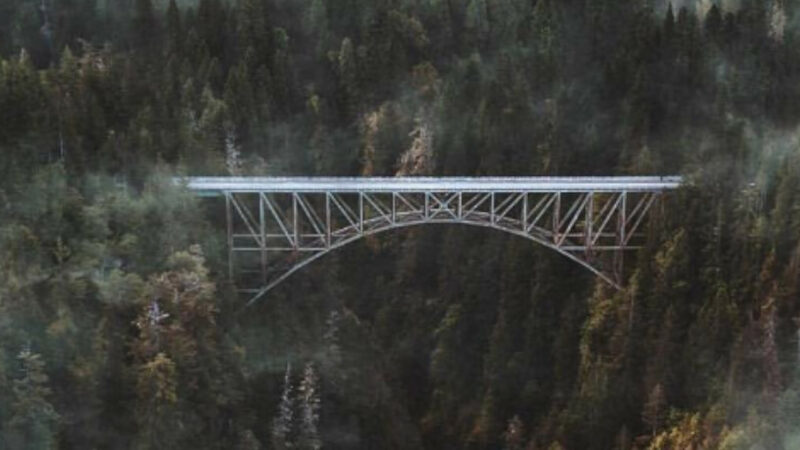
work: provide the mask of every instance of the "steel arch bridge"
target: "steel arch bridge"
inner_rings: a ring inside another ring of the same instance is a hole
[[[192,177],[175,179],[198,195],[223,197],[225,201],[230,278],[236,281],[240,292],[249,295],[249,306],[296,271],[331,251],[368,235],[414,225],[440,223],[465,224],[500,230],[541,244],[577,262],[616,288],[622,285],[623,253],[641,246],[640,227],[654,203],[664,192],[678,188],[682,182],[681,177],[560,177],[446,178],[409,177],[385,178],[291,177]]]

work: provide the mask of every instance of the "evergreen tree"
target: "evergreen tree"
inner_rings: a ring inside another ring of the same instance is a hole
[[[312,0],[305,17],[304,26],[306,33],[314,37],[317,43],[315,50],[318,58],[324,57],[328,50],[327,46],[331,39],[328,21],[327,6],[327,2],[323,0]]]
[[[660,431],[664,424],[666,417],[666,411],[667,403],[662,385],[658,382],[648,395],[647,401],[642,412],[642,420],[648,427],[651,431],[651,435],[655,436]]]
[[[474,45],[480,48],[488,37],[490,28],[489,27],[488,12],[486,0],[470,0],[466,7],[465,22],[465,26],[468,33],[472,36],[475,41]]]
[[[351,119],[355,116],[358,111],[360,100],[360,96],[358,78],[358,72],[356,56],[352,41],[346,37],[342,42],[337,61],[341,96],[343,117]]]
[[[22,375],[13,382],[14,402],[10,405],[11,411],[10,421],[6,423],[4,437],[5,443],[8,447],[23,450],[49,450],[58,448],[57,434],[60,417],[48,399],[52,392],[48,385],[50,380],[45,372],[45,363],[40,355],[25,349],[17,357],[20,363]]]
[[[181,54],[184,37],[184,30],[182,24],[180,11],[175,0],[170,0],[167,8],[166,15],[167,50],[165,51],[169,54]]]
[[[713,4],[705,17],[704,29],[707,37],[713,42],[719,44],[723,30],[723,20],[721,11],[717,4]]]
[[[668,5],[668,8],[663,21],[663,31],[664,37],[667,43],[671,42],[675,33],[675,17],[671,1]]]
[[[294,448],[292,439],[294,427],[294,405],[292,392],[291,369],[291,364],[287,362],[287,365],[284,377],[283,389],[280,402],[277,413],[273,420],[271,431],[272,443],[273,447],[279,450]]]
[[[198,36],[208,50],[209,56],[217,58],[222,58],[228,42],[227,23],[228,14],[226,8],[221,0],[199,0],[197,11],[196,29]]]
[[[155,16],[152,0],[135,0],[135,11],[133,19],[132,32],[132,43],[134,48],[142,53],[147,54],[154,51],[159,42],[158,22]]]
[[[318,450],[322,448],[322,443],[319,436],[318,427],[320,403],[318,378],[313,363],[307,363],[304,369],[303,376],[298,389],[300,413],[300,419],[297,448],[305,450]]]
[[[248,129],[248,125],[252,122],[256,111],[254,101],[255,101],[254,90],[250,82],[249,73],[249,68],[244,60],[240,64],[233,68],[228,73],[228,77],[224,90],[223,97],[228,115],[235,125],[240,129]]]
[[[292,107],[294,84],[292,76],[292,64],[289,51],[289,37],[285,29],[277,27],[274,31],[275,50],[274,57],[274,67],[271,80],[272,84],[271,97],[276,105],[278,110],[287,115],[292,111]]]
[[[505,432],[503,434],[505,445],[504,450],[522,450],[524,447],[525,431],[521,419],[516,415],[508,421],[508,425]]]
[[[261,0],[243,0],[238,8],[237,27],[238,42],[240,55],[245,57],[251,68],[255,68],[262,64],[268,67],[272,67],[275,50],[273,42],[273,30],[268,20],[265,2]],[[247,53],[253,51],[252,56],[247,57]],[[254,75],[249,72],[248,76]]]
[[[139,375],[137,386],[138,421],[142,430],[138,442],[139,448],[161,448],[167,441],[173,445],[198,445],[202,442],[233,442],[237,438],[225,424],[226,420],[232,420],[231,411],[242,399],[237,386],[237,375],[229,351],[221,340],[216,321],[218,311],[215,300],[215,285],[208,280],[208,272],[202,252],[198,246],[192,246],[188,252],[176,252],[168,260],[169,271],[153,277],[146,287],[142,310],[136,322],[140,334],[133,344]]]
[[[537,2],[532,12],[530,21],[531,45],[534,50],[534,65],[537,84],[545,86],[553,80],[557,73],[559,48],[558,37],[559,33],[558,26],[558,12],[557,7],[552,0],[542,0]]]
[[[3,448],[258,448],[274,437],[268,424],[288,423],[278,446],[385,448],[631,448],[649,441],[652,448],[796,448],[797,433],[792,424],[800,277],[800,181],[795,130],[800,122],[796,5],[786,0],[689,3],[526,0],[360,0],[122,1],[111,7],[94,0],[5,1],[0,4],[0,399]],[[590,294],[587,276],[551,254],[475,230],[430,228],[371,237],[366,246],[343,249],[338,261],[312,265],[306,277],[244,314],[251,327],[232,315],[238,304],[226,271],[226,244],[212,231],[225,228],[212,200],[199,202],[171,182],[174,174],[260,173],[313,175],[330,174],[533,175],[683,173],[688,183],[651,207],[645,246],[625,258],[626,288],[617,294],[599,285]],[[319,363],[283,380],[269,372],[288,353]],[[343,298],[340,318],[323,326],[330,298]],[[14,358],[27,341],[43,355]],[[202,241],[208,260],[196,250],[174,253]],[[255,346],[249,335],[256,328],[264,338]],[[163,173],[163,182],[147,181],[153,171]]]

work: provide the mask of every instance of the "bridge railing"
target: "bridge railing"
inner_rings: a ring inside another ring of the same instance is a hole
[[[579,263],[616,287],[622,284],[623,252],[639,248],[639,231],[653,205],[663,192],[680,187],[681,177],[599,177],[427,178],[200,177],[175,180],[201,195],[221,196],[225,198],[230,276],[237,281],[241,291],[252,295],[251,303],[296,271],[330,251],[365,236],[383,231],[420,224],[449,223],[480,226],[504,231],[544,245]]]

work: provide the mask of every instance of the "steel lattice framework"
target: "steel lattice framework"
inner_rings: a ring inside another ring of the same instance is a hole
[[[537,242],[577,262],[618,289],[622,285],[622,254],[641,245],[640,228],[648,212],[662,193],[681,185],[681,177],[433,178],[359,178],[191,177],[177,180],[200,195],[225,197],[230,277],[235,279],[240,291],[250,296],[248,304],[253,303],[296,271],[329,252],[365,236],[412,225],[442,223],[474,225],[500,230]]]

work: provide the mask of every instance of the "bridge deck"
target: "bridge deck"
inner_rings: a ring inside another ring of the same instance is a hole
[[[641,176],[637,177],[445,177],[197,177],[177,178],[176,182],[185,184],[189,189],[205,195],[217,195],[223,192],[412,192],[435,191],[490,192],[609,192],[627,191],[648,192],[676,189],[683,182],[680,176]]]
[[[247,304],[253,303],[296,271],[331,251],[363,237],[394,229],[430,223],[454,223],[492,228],[525,238],[550,248],[582,265],[618,289],[623,281],[623,251],[637,249],[642,236],[638,231],[655,201],[666,191],[678,188],[683,180],[678,176],[650,176],[646,177],[270,177],[199,177],[175,178],[173,182],[184,186],[201,196],[224,197],[229,257],[229,278],[235,279],[240,291],[252,296]]]

